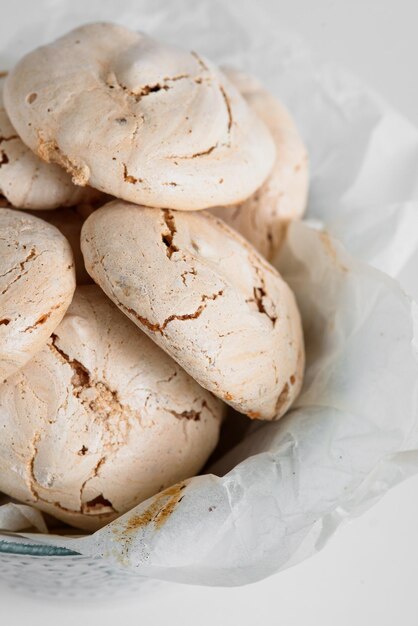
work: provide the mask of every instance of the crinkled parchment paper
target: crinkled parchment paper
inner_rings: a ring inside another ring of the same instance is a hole
[[[291,225],[286,242],[276,264],[296,293],[304,322],[307,350],[307,368],[304,389],[292,411],[278,423],[254,423],[245,439],[216,463],[211,474],[193,478],[148,500],[110,525],[88,537],[75,538],[41,534],[29,535],[34,540],[67,547],[87,555],[101,555],[114,565],[134,569],[141,576],[208,585],[238,585],[257,580],[297,562],[320,549],[342,521],[370,507],[386,490],[418,469],[418,414],[417,305],[401,289],[418,296],[418,285],[414,283],[418,259],[418,131],[354,78],[331,66],[318,66],[296,37],[280,32],[263,11],[263,2],[212,0],[98,2],[38,0],[22,12],[17,3],[15,24],[0,24],[0,61],[10,66],[19,55],[83,22],[100,19],[116,21],[197,50],[219,62],[253,72],[288,106],[298,123],[310,153],[312,178],[307,223]],[[13,532],[31,523],[42,532],[42,518],[21,505],[8,504],[0,508],[0,526]]]

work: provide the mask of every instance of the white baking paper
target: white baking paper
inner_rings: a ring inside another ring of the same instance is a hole
[[[48,529],[41,512],[29,506],[15,502],[7,502],[0,506],[0,528],[13,532],[23,531],[29,529],[35,528],[41,533],[47,533]]]
[[[342,521],[367,509],[388,489],[418,469],[418,414],[417,305],[403,293],[400,283],[411,295],[417,295],[418,243],[418,131],[351,76],[337,68],[317,65],[297,37],[281,32],[263,11],[263,1],[117,1],[38,0],[17,11],[14,25],[0,23],[0,59],[10,66],[19,55],[83,22],[100,19],[114,20],[206,54],[216,61],[255,73],[287,105],[296,119],[309,149],[312,180],[306,224],[293,224],[277,265],[296,293],[304,322],[307,350],[307,368],[304,389],[293,410],[279,422],[254,424],[244,440],[215,465],[212,474],[191,479],[183,487],[156,496],[90,537],[70,538],[36,534],[36,540],[67,547],[87,555],[100,555],[115,566],[129,568],[144,576],[195,584],[238,585],[257,580],[295,563],[321,549]],[[4,509],[0,507],[0,528],[7,528]],[[321,231],[321,223],[331,235]]]

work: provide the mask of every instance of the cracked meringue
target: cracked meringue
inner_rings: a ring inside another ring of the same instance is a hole
[[[274,142],[266,126],[253,112],[237,90],[217,67],[194,52],[190,53],[158,42],[147,36],[114,24],[96,23],[77,28],[49,45],[41,47],[26,55],[8,75],[5,87],[5,105],[12,122],[25,143],[45,161],[59,164],[70,172],[77,185],[89,185],[114,196],[143,205],[191,210],[240,202],[249,196],[263,183],[273,166],[275,155]]]
[[[62,319],[71,301],[75,287],[75,276],[73,256],[70,245],[63,235],[54,227],[42,220],[21,211],[1,207],[0,212],[0,381],[4,380],[20,368],[40,350]]]
[[[202,388],[167,355],[134,326],[110,301],[96,285],[88,285],[77,289],[69,310],[45,347],[22,369],[0,386],[0,490],[13,497],[30,504],[76,527],[88,530],[97,529],[162,489],[197,473],[217,444],[222,413],[222,403]]]
[[[69,175],[56,164],[47,164],[34,154],[22,141],[11,124],[3,105],[3,79],[0,75],[0,199],[5,198],[9,204],[17,208],[22,208],[43,210],[56,208],[62,206],[71,206],[87,199],[91,194],[93,190],[78,187],[73,184]]]
[[[276,145],[276,159],[272,170],[265,182],[255,193],[242,203],[234,206],[213,208],[211,212],[222,219],[242,235],[261,253],[270,261],[274,258],[280,247],[289,221],[301,219],[306,209],[308,190],[309,172],[307,151],[291,116],[281,103],[268,92],[254,77],[235,70],[223,70],[230,80],[238,89],[254,112],[262,119],[270,131]]]
[[[286,412],[299,392],[303,378],[304,350],[300,317],[293,294],[276,270],[265,261],[257,251],[225,223],[206,212],[189,212],[152,209],[115,201],[93,213],[82,226],[81,245],[87,271],[119,308],[204,387],[249,417],[269,420],[278,418]]]

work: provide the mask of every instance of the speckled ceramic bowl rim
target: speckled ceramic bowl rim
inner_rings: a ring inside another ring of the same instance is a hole
[[[33,544],[17,543],[1,540],[0,541],[0,554],[11,554],[40,557],[70,557],[78,556],[82,558],[82,555],[74,551],[64,548],[53,546],[38,544]]]

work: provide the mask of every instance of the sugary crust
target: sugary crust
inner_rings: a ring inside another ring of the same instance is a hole
[[[24,144],[11,124],[3,104],[2,92],[4,79],[0,78],[0,196],[7,200],[9,204],[16,208],[44,210],[67,206],[71,206],[88,199],[91,194],[91,189],[78,187],[73,184],[69,175],[57,165],[45,163]]]
[[[145,332],[203,386],[238,410],[254,418],[277,419],[287,410],[299,391],[303,377],[304,353],[300,316],[292,293],[280,276],[241,236],[207,212],[188,213],[146,208],[115,201],[93,213],[83,225],[81,243],[87,271],[124,313]]]
[[[213,64],[197,55],[158,43],[149,37],[113,24],[99,23],[80,27],[47,46],[39,48],[24,57],[11,72],[6,80],[5,101],[10,118],[25,143],[45,161],[56,163],[71,173],[74,182],[79,185],[90,185],[113,196],[144,205],[189,210],[236,203],[248,197],[264,182],[273,165],[276,148],[269,132],[261,120],[253,113],[237,90]]]
[[[243,203],[227,207],[217,207],[211,212],[220,217],[249,241],[269,260],[273,259],[280,247],[289,221],[300,219],[305,212],[307,201],[309,176],[308,155],[294,121],[287,110],[254,78],[238,71],[225,70],[228,77],[239,90],[255,113],[261,118],[270,131],[276,146],[276,158],[272,171],[261,187]]]
[[[42,348],[63,317],[71,301],[75,287],[74,259],[69,243],[56,228],[37,218],[23,212],[1,207],[0,212],[0,380],[5,379],[21,367]]]
[[[72,525],[89,530],[98,528],[160,490],[197,473],[217,443],[222,414],[222,403],[202,388],[125,317],[94,284],[77,289],[67,314],[46,345],[27,365],[0,387],[0,491],[47,512]]]

